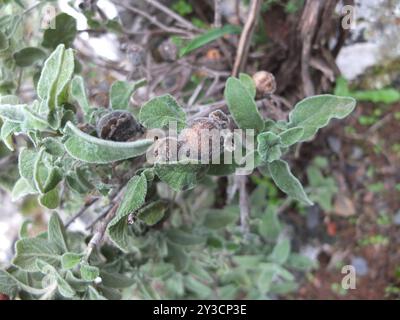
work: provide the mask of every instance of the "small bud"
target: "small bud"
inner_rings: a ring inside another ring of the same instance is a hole
[[[258,71],[253,75],[253,79],[255,83],[256,87],[257,96],[259,97],[263,97],[267,95],[272,94],[275,92],[276,88],[276,83],[275,78],[273,74],[266,71]]]
[[[133,138],[137,135],[143,133],[143,130],[141,126],[135,119],[132,114],[126,111],[113,111],[108,113],[101,117],[97,124],[97,133],[99,138],[107,140],[118,141],[127,141]]]
[[[160,56],[164,61],[168,62],[172,62],[176,60],[177,60],[178,55],[178,51],[177,46],[170,40],[172,39],[169,39],[165,40],[160,44],[158,48],[158,52]]]
[[[131,45],[127,47],[127,53],[129,60],[132,64],[133,66],[137,67],[144,64],[145,58],[145,52],[143,48],[137,45]]]

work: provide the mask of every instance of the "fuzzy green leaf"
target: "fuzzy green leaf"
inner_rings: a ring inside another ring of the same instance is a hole
[[[165,201],[160,200],[152,203],[139,210],[137,216],[140,220],[144,221],[147,225],[152,226],[156,224],[160,221],[161,221],[164,216],[166,211],[168,208],[168,203]]]
[[[61,157],[64,155],[65,151],[63,144],[58,140],[55,138],[49,137],[42,140],[42,143],[45,149],[45,151],[53,156],[57,157]]]
[[[132,285],[136,282],[135,278],[131,278],[120,273],[111,273],[104,270],[100,270],[100,276],[102,279],[102,283],[104,286],[117,289],[126,288]]]
[[[69,252],[67,252],[63,254],[61,258],[61,264],[63,269],[68,270],[68,269],[72,269],[79,264],[83,256],[84,255],[80,254]]]
[[[259,233],[264,237],[269,240],[276,240],[280,233],[282,229],[281,225],[278,218],[277,208],[273,206],[269,206],[266,211],[261,220],[261,224],[259,226]]]
[[[72,49],[65,50],[64,45],[59,45],[46,61],[42,70],[40,78],[38,82],[37,89],[38,96],[47,103],[49,110],[53,110],[67,100],[65,96],[67,87],[72,77],[74,70],[74,58]]]
[[[94,287],[90,286],[89,286],[86,293],[85,298],[85,299],[90,300],[108,300],[98,292]]]
[[[304,129],[301,127],[293,127],[293,128],[286,130],[283,132],[279,134],[281,141],[282,144],[287,147],[292,145],[299,141],[303,136],[304,134]]]
[[[0,31],[0,52],[3,51],[5,51],[9,46],[9,42],[6,36],[3,32]]]
[[[207,210],[207,214],[205,215],[203,224],[208,228],[213,229],[219,229],[224,228],[229,225],[238,220],[239,212],[238,208],[232,207],[226,207],[223,209],[209,209]]]
[[[169,241],[173,242],[175,244],[182,246],[191,246],[195,245],[204,244],[205,240],[206,240],[205,237],[184,231],[180,229],[171,229],[167,231],[167,236]]]
[[[117,81],[112,84],[110,92],[110,107],[115,110],[128,110],[130,98],[136,89],[143,86],[147,83],[145,79],[143,79],[136,82]]]
[[[16,255],[12,263],[22,269],[30,272],[39,271],[36,263],[39,258],[54,266],[58,266],[60,261],[60,252],[58,248],[55,244],[51,243],[46,239],[40,238],[28,238],[17,241],[16,246]]]
[[[11,297],[15,296],[19,288],[17,282],[9,273],[4,270],[0,270],[0,293],[5,294]]]
[[[294,199],[295,199],[306,205],[311,205],[313,204],[306,194],[301,184],[297,178],[291,173],[288,163],[282,160],[277,160],[268,164],[268,168],[272,178],[278,188]]]
[[[25,178],[29,183],[33,182],[34,176],[34,169],[38,153],[34,150],[25,148],[22,148],[20,152],[18,160],[19,172],[21,177]]]
[[[85,162],[92,163],[103,164],[132,158],[144,154],[149,146],[154,142],[148,139],[131,142],[116,142],[97,138],[87,134],[78,129],[75,125],[68,121],[66,128],[69,137],[65,143],[65,147],[67,151],[72,157]]]
[[[44,194],[40,195],[38,199],[40,204],[45,207],[49,209],[55,209],[59,206],[60,200],[59,190],[56,188]]]
[[[247,88],[243,85],[241,81],[235,78],[231,77],[227,80],[224,95],[230,111],[237,125],[242,129],[254,129],[260,131],[262,131],[264,127],[264,122],[258,110],[254,98],[250,94]]]
[[[143,175],[135,176],[129,181],[127,185],[125,194],[123,199],[117,211],[116,215],[109,225],[111,227],[119,221],[131,213],[132,213],[139,209],[144,203],[147,192],[147,178]]]
[[[240,73],[239,75],[239,79],[243,86],[245,87],[252,98],[255,98],[256,94],[256,88],[255,83],[252,77],[247,74],[243,73]]]
[[[319,95],[304,99],[296,105],[293,111],[289,115],[289,128],[301,127],[305,130],[300,140],[303,141],[308,140],[314,136],[319,129],[326,126],[332,118],[342,119],[349,115],[354,109],[357,101],[349,97],[342,97],[331,95]]]
[[[61,169],[57,167],[52,167],[50,170],[48,175],[43,185],[43,193],[46,193],[52,190],[57,187],[58,183],[62,181],[63,177],[63,174]]]
[[[87,263],[83,262],[84,263],[81,263],[80,271],[82,279],[86,280],[87,281],[94,281],[99,275],[100,274],[99,269],[98,267],[92,266]]]
[[[90,110],[89,100],[88,100],[85,87],[83,78],[80,76],[76,76],[72,79],[71,84],[71,95],[74,100],[78,103],[84,113],[87,114]]]
[[[15,184],[11,193],[12,201],[15,201],[27,195],[32,194],[36,194],[37,190],[24,178],[20,178]]]
[[[274,262],[281,264],[285,263],[289,256],[290,252],[290,242],[287,238],[283,240],[279,241],[275,246],[270,256],[270,259]]]
[[[150,129],[157,128],[163,128],[167,127],[170,121],[176,121],[178,130],[182,129],[186,123],[186,115],[184,111],[174,98],[171,95],[167,94],[162,96],[157,97],[150,100],[142,106],[139,115],[139,120],[145,127]]]
[[[134,176],[128,183],[126,189],[124,197],[116,213],[116,215],[110,223],[108,227],[108,233],[111,239],[121,250],[126,251],[129,245],[127,237],[128,228],[127,227],[127,222],[125,218],[131,213],[133,213],[141,207],[145,203],[145,199],[147,192],[147,181],[146,176],[142,174],[143,175],[138,176]]]
[[[59,249],[63,252],[67,252],[69,250],[67,242],[66,231],[64,225],[62,221],[57,213],[53,213],[50,219],[48,227],[48,238],[49,242],[56,244]]]
[[[9,149],[12,151],[14,150],[14,144],[12,140],[12,134],[16,132],[21,131],[21,128],[20,123],[15,122],[7,120],[6,119],[1,127],[0,136],[0,138],[4,143],[7,147]]]
[[[282,155],[281,150],[281,143],[282,145],[281,137],[272,132],[263,132],[257,136],[258,144],[258,152],[262,161],[267,162],[271,162],[279,159]]]
[[[16,65],[20,67],[27,67],[33,65],[35,62],[46,58],[46,54],[42,49],[35,47],[26,47],[17,52],[13,55]]]
[[[1,105],[0,106],[0,117],[3,121],[8,120],[14,122],[21,123],[24,121],[25,117],[24,112],[24,107],[27,106],[22,104],[16,105],[7,104],[3,104]]]
[[[77,33],[77,24],[75,18],[65,13],[60,13],[55,17],[55,21],[53,21],[55,28],[50,28],[46,29],[43,36],[43,40],[42,45],[46,48],[55,49],[58,45],[62,44],[66,46],[66,47],[70,47]]]
[[[173,190],[177,191],[184,190],[182,189],[188,190],[194,188],[197,184],[198,180],[202,178],[206,172],[208,168],[208,166],[197,163],[175,162],[171,162],[167,164],[161,164],[157,163],[155,167],[155,172],[158,177],[164,182],[168,184]]]

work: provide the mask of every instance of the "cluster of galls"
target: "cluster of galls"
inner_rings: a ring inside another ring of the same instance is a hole
[[[134,139],[138,136],[144,133],[143,127],[137,122],[130,112],[124,111],[111,111],[100,118],[97,123],[96,129],[98,137],[102,139],[116,141],[128,141]]]
[[[228,116],[219,109],[210,113],[208,117],[202,117],[192,120],[177,136],[171,137],[171,136],[156,140],[152,149],[153,153],[153,159],[157,162],[164,162],[175,161],[183,159],[189,159],[210,162],[216,157],[219,157],[231,137],[228,130],[229,122]],[[144,127],[138,123],[131,113],[126,111],[117,110],[111,111],[100,117],[96,125],[96,132],[98,137],[102,139],[116,141],[131,141],[136,139],[144,134]],[[276,89],[276,84],[274,76],[270,73],[266,71],[259,71],[252,76],[256,87],[256,97],[263,98],[274,93]]]
[[[195,160],[204,163],[211,163],[214,158],[219,156],[224,150],[224,146],[226,139],[226,134],[228,131],[229,119],[221,110],[216,110],[207,117],[196,118],[189,123],[187,128],[183,129],[176,137],[167,137],[157,140],[153,148],[154,161],[163,163],[181,160]]]

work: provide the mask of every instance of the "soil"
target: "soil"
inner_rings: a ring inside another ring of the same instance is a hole
[[[304,159],[311,159],[317,155],[329,158],[332,167],[330,169],[339,186],[339,192],[336,198],[345,197],[351,201],[351,205],[355,208],[354,215],[343,217],[334,212],[322,214],[321,224],[317,233],[308,232],[306,225],[306,218],[293,211],[288,213],[288,219],[294,223],[296,229],[304,230],[299,235],[301,244],[317,243],[321,249],[318,258],[320,267],[304,281],[294,299],[400,299],[399,289],[389,290],[400,287],[399,269],[400,265],[400,225],[394,223],[394,216],[400,214],[400,170],[400,150],[394,146],[399,145],[400,137],[399,122],[400,104],[386,105],[359,103],[353,115],[343,123],[334,125],[325,130],[312,142],[302,146],[297,162],[304,168]],[[356,279],[356,289],[342,290],[338,289],[344,276],[341,272],[342,265],[352,264],[353,257],[360,257],[366,262],[367,270],[363,276],[358,275]],[[374,124],[366,126],[359,123],[361,117],[374,115],[379,109],[383,112],[376,120]],[[336,138],[336,144],[340,144],[340,149],[337,154],[329,147],[328,138]]]

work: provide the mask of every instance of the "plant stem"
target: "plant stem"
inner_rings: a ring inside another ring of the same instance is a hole
[[[250,4],[248,17],[241,34],[236,54],[236,57],[232,73],[233,76],[237,76],[238,74],[243,68],[246,62],[252,38],[256,24],[258,15],[260,11],[262,0],[252,0]]]

